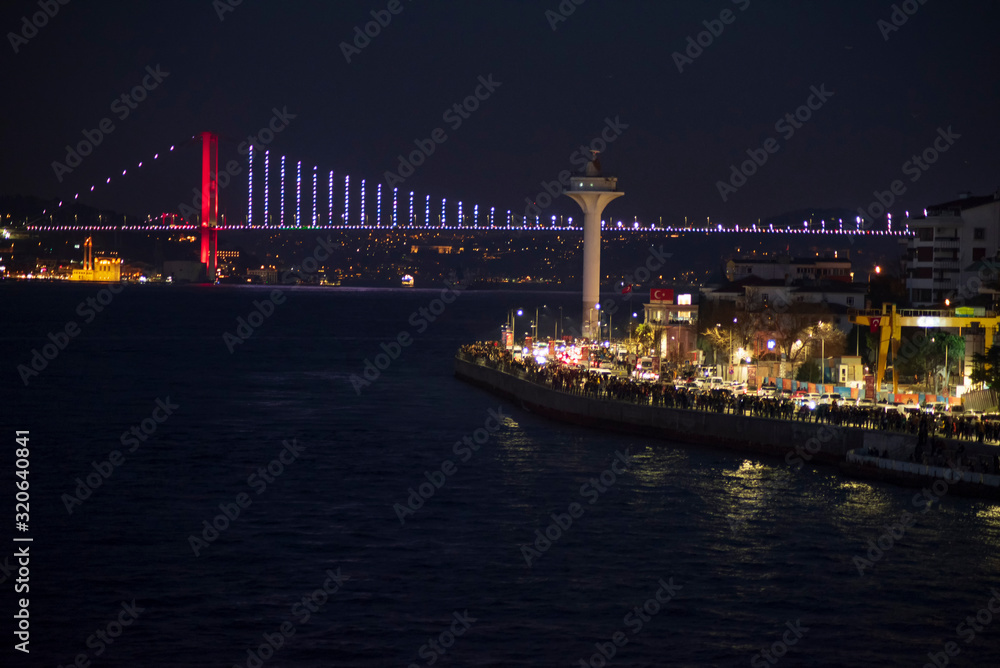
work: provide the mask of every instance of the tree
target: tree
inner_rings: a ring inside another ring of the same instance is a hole
[[[643,351],[644,355],[653,345],[654,334],[653,327],[649,324],[644,322],[637,326],[635,330],[635,335],[639,348]]]
[[[795,379],[798,381],[816,383],[820,383],[821,373],[820,365],[814,360],[807,360],[801,365],[797,371]]]
[[[933,386],[936,392],[938,379],[943,379],[947,385],[951,373],[958,371],[965,352],[965,343],[962,337],[940,330],[933,330],[925,333],[920,330],[907,329],[912,333],[902,336],[898,353],[891,361],[893,369],[899,379],[914,379],[929,388]],[[874,351],[878,346],[878,335],[869,335],[869,344],[873,354],[870,362],[874,365]]]
[[[963,337],[938,330],[931,333],[931,350],[928,356],[928,361],[931,366],[931,370],[935,375],[935,379],[940,375],[943,379],[946,387],[950,386],[950,377],[953,372],[958,373],[960,369],[960,364],[965,355],[965,341]]]
[[[984,383],[988,389],[1000,389],[1000,346],[994,345],[989,348],[985,354],[977,353],[973,354],[973,370],[970,376],[973,384]]]

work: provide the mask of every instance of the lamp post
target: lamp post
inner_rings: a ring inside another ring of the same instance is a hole
[[[825,339],[822,335],[822,321],[818,321],[818,331],[820,336],[821,342],[821,375],[820,382],[825,385]]]
[[[514,343],[516,345],[516,317],[523,315],[523,310],[519,308],[512,317],[513,321]]]
[[[733,336],[736,324],[738,319],[735,316],[733,320],[734,326],[730,332],[730,344],[729,359],[727,365],[727,370],[728,372],[728,367],[732,365],[733,353]],[[733,374],[727,374],[728,376]]]
[[[601,313],[600,311],[601,307],[600,303],[595,304],[595,309],[597,312],[598,318],[597,339],[600,340],[601,326]],[[589,323],[591,326],[591,334],[593,334],[592,321]]]
[[[713,358],[713,365],[717,367],[717,348],[714,346],[712,346]],[[718,331],[721,327],[721,323],[717,323],[716,327]]]
[[[881,271],[881,267],[877,265],[874,268],[876,275],[880,275]],[[870,290],[871,276],[871,270],[869,270],[868,274],[868,278],[869,288]]]

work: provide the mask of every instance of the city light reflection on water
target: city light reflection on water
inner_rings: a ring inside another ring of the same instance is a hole
[[[351,576],[341,591],[282,648],[275,665],[407,665],[456,609],[481,619],[448,657],[456,665],[569,666],[621,628],[624,614],[654,594],[662,577],[684,586],[676,598],[621,650],[620,665],[744,665],[792,619],[811,627],[787,665],[920,665],[954,635],[956,624],[982,606],[1000,568],[1000,508],[985,501],[945,495],[860,575],[855,560],[913,505],[916,490],[845,478],[832,466],[790,467],[781,459],[581,428],[547,419],[454,379],[451,358],[460,343],[480,339],[515,298],[505,294],[465,294],[435,326],[359,394],[349,381],[430,295],[403,291],[290,291],[289,301],[231,356],[220,338],[260,290],[180,290],[146,294],[127,292],[39,379],[43,400],[21,403],[22,393],[4,395],[42,446],[32,453],[45,520],[45,576],[32,589],[32,605],[39,605],[40,661],[64,664],[125,595],[157,604],[109,650],[119,665],[166,666],[162,647],[170,645],[169,665],[233,665],[262,634],[280,628],[294,602],[321,584],[326,567]],[[80,512],[67,517],[59,499],[148,407],[156,394],[168,395],[183,408],[107,481]],[[274,458],[285,438],[307,445],[302,457],[248,506],[200,559],[188,551],[186,537],[247,487],[247,475]],[[86,287],[63,285],[6,289],[5,298],[27,327],[10,345],[28,348],[87,295]],[[467,461],[454,454],[455,443],[475,432],[498,408],[509,418]],[[557,532],[530,566],[520,551],[577,502],[585,512]],[[402,523],[394,508],[426,487],[448,459],[457,467]],[[962,649],[963,665],[996,665],[999,650],[984,637]],[[93,377],[109,388],[137,388],[113,398],[94,389]],[[606,473],[626,450],[632,458],[624,473]],[[588,492],[605,475],[600,494]]]

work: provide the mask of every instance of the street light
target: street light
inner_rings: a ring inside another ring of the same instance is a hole
[[[716,346],[712,345],[713,359],[713,366],[717,366],[717,350]],[[718,331],[721,327],[721,323],[717,323],[716,327]]]
[[[820,380],[822,384],[825,384],[825,340],[822,335],[822,321],[819,321],[818,324],[821,342],[821,378]]]
[[[735,324],[737,323],[737,319],[735,316],[733,320],[734,327],[730,332],[730,342],[729,359],[727,365],[727,367],[732,365],[733,353],[733,336],[735,328]],[[732,375],[731,373],[727,375]]]
[[[514,342],[516,345],[516,317],[523,316],[523,310],[519,308],[512,317],[514,337]]]

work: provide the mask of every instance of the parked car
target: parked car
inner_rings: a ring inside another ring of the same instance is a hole
[[[823,393],[820,397],[817,403],[824,405],[831,405],[835,402],[839,403],[843,401],[843,397],[837,393]]]
[[[859,399],[856,404],[858,408],[868,409],[876,407],[874,400],[870,399]]]

